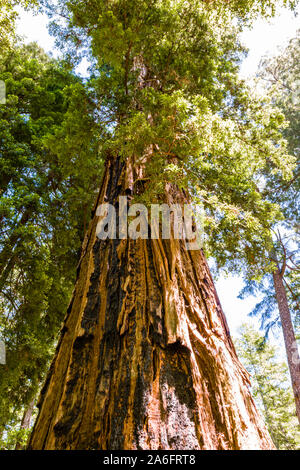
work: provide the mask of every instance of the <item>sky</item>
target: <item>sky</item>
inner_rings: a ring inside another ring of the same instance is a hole
[[[253,25],[252,29],[244,31],[241,38],[243,42],[249,50],[247,58],[242,62],[240,75],[245,79],[255,75],[261,58],[266,55],[271,56],[277,53],[279,48],[283,48],[295,34],[300,25],[299,17],[295,17],[293,13],[282,8],[278,13],[276,17],[269,21],[263,20],[257,20]],[[238,336],[238,332],[239,328],[243,322],[251,323],[257,328],[259,324],[256,319],[249,319],[248,314],[260,299],[253,297],[249,297],[243,300],[238,299],[238,295],[243,286],[243,280],[236,276],[230,275],[226,277],[222,276],[216,280],[216,286],[221,303],[225,312],[231,333],[234,337]],[[56,56],[57,52],[55,49],[54,40],[48,33],[47,28],[48,20],[46,16],[41,14],[34,15],[30,12],[25,12],[19,9],[20,15],[17,27],[18,34],[24,36],[25,42],[35,41],[47,52]],[[86,70],[86,63],[83,63],[77,71],[84,75]]]
[[[253,28],[243,32],[241,37],[243,42],[249,49],[248,57],[243,62],[241,68],[241,75],[243,78],[247,78],[255,74],[262,57],[266,55],[276,55],[276,54],[280,48],[284,48],[292,37],[296,36],[296,32],[300,27],[300,18],[290,11],[282,8],[276,17],[268,21],[261,19],[256,21]],[[300,14],[300,7],[298,11]]]

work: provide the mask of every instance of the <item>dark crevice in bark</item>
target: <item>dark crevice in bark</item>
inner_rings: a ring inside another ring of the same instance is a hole
[[[248,375],[237,359],[203,252],[186,252],[184,241],[177,240],[99,240],[95,234],[98,218],[95,213],[84,240],[78,277],[54,359],[40,401],[40,411],[28,448],[35,449],[220,449],[274,448],[250,395]],[[118,196],[129,191],[126,179],[127,166],[118,158],[108,160],[97,203],[106,201],[116,206]],[[168,199],[185,201],[185,195],[170,184],[166,191]]]

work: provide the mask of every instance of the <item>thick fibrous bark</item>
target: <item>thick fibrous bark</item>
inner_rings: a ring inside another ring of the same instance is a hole
[[[278,306],[284,339],[291,379],[295,400],[297,416],[300,424],[300,359],[292,321],[282,275],[278,268],[273,274],[274,285]]]
[[[182,240],[99,240],[95,234],[98,217],[94,215],[85,239],[74,294],[65,320],[56,354],[40,399],[40,412],[31,437],[29,448],[38,449],[272,449],[273,445],[248,390],[248,375],[237,359],[227,326],[204,255],[201,251],[187,251]],[[122,161],[113,159],[108,161],[97,204],[104,201],[115,204],[119,195],[132,192],[132,185],[128,184],[128,169]],[[170,185],[167,197],[174,201],[184,197]]]

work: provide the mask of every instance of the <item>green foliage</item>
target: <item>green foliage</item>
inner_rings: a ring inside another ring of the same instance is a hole
[[[15,39],[15,22],[18,15],[15,9],[16,6],[20,6],[26,9],[32,8],[36,9],[38,4],[38,0],[0,0],[0,33],[1,49],[4,49],[4,47],[10,47]]]
[[[101,176],[102,162],[98,155],[98,135],[100,128],[95,115],[96,104],[89,87],[73,74],[68,65],[51,59],[35,44],[4,49],[0,62],[0,78],[6,82],[7,102],[0,107],[1,150],[0,177],[1,181],[0,204],[0,333],[6,344],[7,364],[0,366],[0,429],[8,426],[35,395],[47,370],[59,329],[66,310],[73,286],[82,241]]]
[[[281,328],[281,324],[275,292],[272,274],[266,273],[259,282],[252,280],[246,280],[244,287],[239,294],[239,298],[243,299],[250,295],[260,298],[259,301],[248,315],[252,317],[258,317],[260,320],[260,325],[267,338],[271,329],[275,331]],[[300,288],[299,274],[296,272],[291,270],[285,274],[284,280],[288,302],[293,323],[295,330],[295,334],[299,336],[300,329],[300,309],[299,311],[300,300],[299,296]]]
[[[284,128],[282,132],[287,141],[288,150],[295,160],[295,169],[292,179],[287,181],[283,179],[280,173],[273,174],[267,170],[263,176],[264,182],[261,192],[263,197],[273,203],[280,204],[281,211],[284,217],[280,224],[273,225],[272,250],[275,254],[282,272],[292,317],[296,328],[299,329],[300,313],[300,285],[299,250],[300,246],[299,232],[300,222],[299,218],[300,170],[300,99],[299,90],[300,70],[298,57],[299,53],[300,40],[298,32],[296,37],[291,40],[287,47],[276,56],[263,61],[259,72],[260,84],[268,94],[271,100],[283,113],[288,121],[288,125]],[[263,297],[251,314],[259,316],[262,322],[262,326],[267,333],[272,326],[279,324],[279,319],[276,299],[271,275],[262,270],[262,278],[259,282],[248,279],[240,296],[244,297],[248,294],[256,294],[260,293]]]
[[[3,435],[1,440],[0,438],[0,450],[15,450],[17,444],[19,445],[21,449],[25,449],[29,436],[30,436],[31,428],[25,429],[19,429],[18,425],[16,424],[14,425],[10,425],[6,431],[6,433],[4,437]]]
[[[271,201],[279,201],[283,209],[286,221],[286,226],[290,229],[299,229],[299,203],[300,181],[299,177],[300,173],[300,68],[299,60],[300,34],[300,30],[295,37],[291,40],[286,48],[273,58],[266,59],[262,62],[259,76],[274,104],[280,108],[288,122],[288,126],[283,130],[283,134],[287,141],[289,151],[295,158],[296,164],[293,178],[287,182],[282,180],[279,175],[275,175],[271,178],[266,178],[266,187],[263,189]]]
[[[109,155],[120,155],[137,165],[147,156],[145,200],[155,202],[162,199],[166,182],[176,182],[179,187],[189,189],[195,201],[203,203],[205,209],[206,251],[216,257],[218,265],[247,270],[250,277],[257,277],[263,264],[268,272],[273,268],[265,254],[271,246],[270,228],[283,217],[277,202],[265,197],[257,187],[269,173],[287,182],[291,176],[295,160],[287,153],[287,144],[280,133],[285,127],[283,114],[272,106],[271,97],[258,98],[238,76],[239,64],[245,53],[238,39],[238,33],[258,15],[269,16],[280,3],[294,6],[296,2],[257,1],[141,0],[61,0],[57,2],[41,1],[53,16],[52,31],[65,52],[66,63],[51,60],[35,45],[3,49],[0,64],[0,79],[5,80],[7,88],[7,105],[0,107],[1,151],[0,176],[1,180],[0,221],[3,238],[0,247],[0,330],[7,344],[7,365],[1,369],[0,388],[0,427],[8,426],[36,392],[48,363],[73,282],[79,251],[104,160]],[[90,78],[84,83],[70,71],[83,55],[91,59]],[[12,22],[7,30],[14,30]]]
[[[162,200],[166,181],[173,181],[183,188],[189,188],[195,200],[201,202],[205,209],[206,253],[216,258],[218,267],[226,266],[231,270],[247,272],[248,278],[259,278],[263,267],[269,273],[274,265],[268,258],[268,252],[272,246],[271,227],[284,217],[277,202],[267,199],[258,188],[266,173],[276,175],[286,182],[292,177],[294,158],[288,154],[286,142],[281,133],[286,126],[282,112],[272,106],[270,97],[258,97],[238,76],[238,66],[245,52],[238,40],[239,30],[259,15],[267,16],[274,13],[276,2],[225,2],[138,0],[71,1],[52,6],[52,15],[57,10],[64,19],[63,26],[60,19],[53,26],[53,32],[60,35],[59,41],[69,56],[78,57],[88,50],[93,59],[91,69],[96,94],[110,137],[101,144],[101,155],[118,154],[138,164],[150,152],[147,164],[148,180],[143,202]],[[293,7],[296,2],[283,2]]]
[[[241,336],[236,342],[237,352],[242,362],[251,376],[252,392],[257,405],[263,415],[270,434],[277,449],[300,450],[300,429],[295,412],[293,393],[289,383],[289,377],[287,365],[278,359],[278,349],[265,341],[264,336],[255,331],[253,328],[247,325],[243,325],[241,329]]]

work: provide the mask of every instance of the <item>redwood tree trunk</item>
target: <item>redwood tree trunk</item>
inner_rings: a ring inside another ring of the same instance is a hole
[[[274,285],[280,316],[286,351],[287,357],[295,400],[297,417],[300,425],[300,359],[291,316],[287,298],[282,276],[278,268],[273,274]]]
[[[34,402],[35,400],[33,399],[25,410],[23,415],[20,427],[20,429],[29,429],[33,410],[34,406]],[[15,450],[21,450],[23,446],[22,445],[20,442],[17,442],[16,445]]]
[[[182,240],[99,240],[95,234],[98,217],[94,215],[85,239],[74,292],[63,326],[59,343],[39,403],[40,410],[29,444],[29,449],[270,449],[274,447],[250,394],[248,374],[238,361],[206,261],[202,251],[187,251]],[[105,201],[115,204],[119,195],[133,193],[133,183],[140,175],[132,175],[129,166],[117,159],[110,159],[107,164],[97,203]],[[169,185],[168,200],[182,202],[184,195]]]

